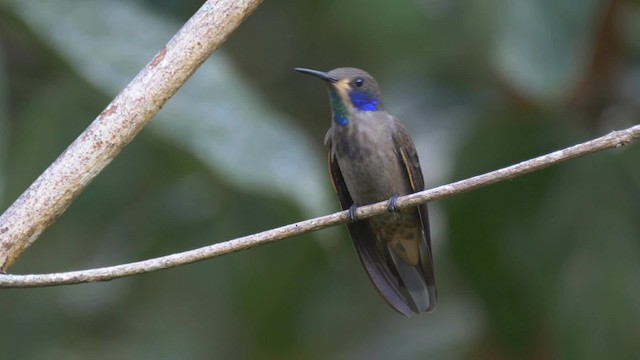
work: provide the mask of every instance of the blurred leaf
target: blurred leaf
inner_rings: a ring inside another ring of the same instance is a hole
[[[401,360],[424,359],[462,359],[470,350],[471,345],[479,340],[480,328],[484,324],[477,309],[466,301],[460,302],[453,300],[443,306],[439,306],[437,312],[431,313],[428,317],[414,318],[409,322],[401,318],[388,322],[384,328],[372,327],[353,340],[350,347],[338,357],[331,357],[339,359],[394,359]]]
[[[603,153],[573,162],[562,167],[562,172],[545,197],[545,211],[538,216],[538,224],[531,231],[531,242],[537,246],[526,254],[520,253],[521,266],[527,270],[525,279],[543,280],[530,289],[530,293],[547,297],[545,302],[549,310],[549,321],[553,326],[561,358],[597,359],[608,358],[640,358],[640,345],[632,334],[640,334],[640,281],[640,224],[637,220],[640,209],[640,193],[638,183],[634,183],[626,165],[637,164],[639,159],[637,149],[627,148],[629,155],[635,154],[635,160],[627,156],[623,157],[620,151]]]
[[[600,10],[605,0],[514,0],[512,1],[498,1],[501,5],[500,19],[495,29],[495,43],[496,49],[493,55],[496,70],[501,74],[506,82],[522,95],[539,102],[559,102],[569,95],[578,77],[590,61],[590,48],[592,44],[592,37]]]
[[[313,149],[309,141],[293,121],[269,107],[238,73],[222,51],[218,50],[166,106],[151,123],[151,128],[160,136],[191,152],[230,183],[244,190],[266,194],[288,196],[311,215],[329,209],[327,201],[329,197],[323,166],[324,162]],[[96,0],[79,2],[70,0],[51,2],[21,0],[10,2],[17,13],[44,39],[64,57],[95,86],[110,94],[118,93],[173,35],[179,29],[178,25],[133,2]]]
[[[635,279],[640,278],[640,223],[636,221],[640,206],[636,165],[640,157],[637,149],[629,148],[624,152],[616,151],[593,155],[471,193],[448,201],[450,212],[451,245],[454,256],[475,289],[485,302],[490,316],[491,332],[499,335],[498,344],[505,347],[509,357],[521,358],[528,354],[544,354],[550,351],[545,344],[558,344],[561,358],[625,358],[622,354],[640,356],[640,346],[626,335],[640,333],[640,309],[636,305],[640,300],[640,287]],[[514,113],[494,116],[496,120],[481,123],[460,151],[458,164],[466,173],[458,177],[490,170],[568,145],[577,141],[554,122],[540,120],[545,117]],[[518,122],[504,120],[518,117]]]
[[[515,180],[494,185],[446,201],[449,217],[450,240],[451,250],[457,263],[471,283],[470,284],[486,304],[491,331],[496,332],[503,345],[517,357],[529,351],[535,336],[539,315],[534,303],[540,299],[529,298],[522,289],[524,285],[514,272],[508,249],[515,243],[522,244],[534,212],[538,209],[544,189],[551,179],[552,170],[544,170]],[[541,114],[526,114],[514,111],[486,115],[459,150],[454,178],[463,178],[496,169],[553,150],[555,135],[548,122],[540,121]],[[507,121],[511,118],[519,118],[518,121]]]

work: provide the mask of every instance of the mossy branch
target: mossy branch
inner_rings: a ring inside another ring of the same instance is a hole
[[[42,232],[56,220],[88,185],[120,152],[139,132],[200,66],[227,38],[263,0],[208,0],[202,6],[175,35],[91,124],[0,217],[0,272],[6,272],[22,252],[38,238]]]
[[[347,210],[284,226],[263,232],[192,250],[138,262],[88,270],[59,273],[27,275],[0,275],[0,287],[39,287],[104,281],[174,267],[223,255],[337,225],[348,221]],[[396,207],[404,208],[466,192],[485,186],[510,179],[545,168],[558,163],[607,149],[621,147],[640,137],[640,124],[627,129],[613,132],[598,138],[487,173],[470,178],[398,198]],[[388,200],[378,203],[358,208],[357,215],[362,219],[387,212]]]

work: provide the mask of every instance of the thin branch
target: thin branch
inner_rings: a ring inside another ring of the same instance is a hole
[[[23,251],[39,237],[42,232],[56,220],[86,187],[120,152],[178,90],[204,61],[210,56],[259,4],[263,0],[208,0],[166,45],[68,148],[58,158],[0,217],[0,272],[6,271]]]
[[[138,262],[89,270],[47,274],[23,275],[0,275],[0,287],[6,288],[15,287],[38,287],[93,282],[104,281],[174,267],[223,255],[294,236],[303,234],[347,222],[348,217],[347,210],[336,213],[284,226],[274,229],[197,249]],[[607,135],[504,168],[474,177],[402,197],[397,199],[397,208],[404,208],[462,193],[542,169],[558,163],[610,148],[616,148],[627,144],[640,136],[640,124],[624,130],[611,132]],[[357,215],[362,219],[387,212],[388,200],[374,204],[358,208]]]

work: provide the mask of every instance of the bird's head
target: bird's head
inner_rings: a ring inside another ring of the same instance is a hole
[[[295,68],[296,71],[317,77],[326,81],[329,87],[330,98],[334,121],[340,125],[347,125],[351,114],[363,111],[378,111],[383,109],[380,90],[376,81],[371,75],[364,71],[356,68],[344,67],[325,72],[302,68]]]

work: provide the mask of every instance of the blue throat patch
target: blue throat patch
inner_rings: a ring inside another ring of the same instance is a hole
[[[334,90],[330,92],[331,101],[331,105],[333,112],[333,117],[335,122],[343,126],[348,124],[348,120],[347,111],[344,105]]]
[[[378,109],[379,100],[366,93],[357,91],[349,91],[349,97],[353,106],[360,111],[377,111]],[[333,118],[336,123],[343,126],[347,125],[349,122],[347,109],[337,93],[334,90],[330,91],[331,105],[333,112]]]
[[[354,107],[362,111],[378,111],[378,106],[379,100],[366,93],[354,90],[349,92],[349,96]]]

